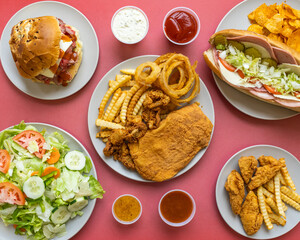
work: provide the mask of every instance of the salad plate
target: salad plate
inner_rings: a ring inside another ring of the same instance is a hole
[[[27,94],[38,99],[51,100],[59,99],[67,97],[75,93],[84,87],[92,77],[97,66],[99,55],[99,48],[97,36],[93,27],[87,18],[75,8],[64,3],[53,1],[44,1],[42,2],[36,2],[25,7],[20,10],[9,20],[4,29],[1,37],[0,50],[1,63],[6,74],[9,79],[18,89]],[[29,18],[43,16],[50,16],[48,15],[57,17],[63,20],[65,22],[70,24],[79,30],[80,38],[83,44],[83,53],[82,62],[78,71],[78,72],[70,84],[66,87],[54,85],[50,85],[34,82],[30,79],[26,79],[21,76],[20,75],[16,67],[10,50],[9,41],[12,27],[20,21]]]
[[[243,93],[235,89],[220,79],[213,72],[213,76],[217,86],[221,92],[224,97],[236,108],[242,112],[252,117],[267,120],[274,120],[285,119],[296,115],[300,113],[294,111],[277,106],[258,100]],[[234,7],[227,13],[221,21],[216,30],[216,32],[221,30],[228,29],[235,29],[246,30],[250,26],[250,22],[248,19],[248,14],[264,3],[268,5],[275,4],[273,3],[281,4],[283,1],[273,0],[267,0],[263,1],[257,0],[245,0]],[[300,1],[296,0],[288,0],[285,2],[295,9],[300,9]]]
[[[224,186],[228,176],[233,169],[239,171],[238,161],[240,157],[245,156],[254,156],[256,159],[262,155],[268,156],[272,156],[277,159],[281,158],[285,158],[286,165],[290,175],[292,179],[296,186],[300,187],[300,178],[299,174],[300,168],[300,163],[297,158],[287,151],[281,148],[275,146],[269,145],[255,145],[244,149],[238,152],[231,157],[226,163],[223,167],[218,177],[215,192],[216,196],[216,200],[219,211],[224,220],[233,230],[246,237],[256,239],[270,239],[275,238],[281,236],[296,227],[300,220],[300,216],[299,212],[292,207],[287,204],[288,210],[285,212],[286,216],[286,222],[285,226],[277,226],[275,223],[273,229],[267,230],[264,221],[258,232],[251,236],[246,234],[244,230],[239,216],[235,215],[232,211],[229,201],[229,196]]]
[[[91,158],[88,152],[82,144],[73,136],[69,133],[62,129],[55,126],[43,123],[26,123],[26,126],[32,126],[40,132],[41,131],[46,130],[46,137],[53,133],[58,133],[63,137],[71,151],[74,150],[80,151],[82,153],[91,160],[91,169],[88,175],[92,175],[97,180],[97,175],[95,167]],[[60,240],[66,240],[71,238],[82,229],[87,222],[91,215],[93,211],[96,201],[96,199],[89,199],[88,204],[82,211],[83,215],[79,217],[78,216],[73,219],[70,219],[66,224],[66,232],[64,235],[59,237],[57,236],[51,239]],[[14,227],[11,225],[5,226],[0,219],[0,240],[5,240],[9,239],[22,240],[26,239],[26,237],[20,235],[16,235]],[[13,127],[7,128],[9,129]],[[8,129],[2,130],[4,131]]]
[[[100,81],[96,87],[94,91],[89,104],[88,113],[88,125],[90,137],[95,148],[97,152],[104,162],[111,168],[118,173],[125,177],[138,181],[149,182],[149,181],[144,179],[135,171],[129,170],[125,167],[119,161],[115,161],[112,157],[106,157],[103,152],[103,150],[105,147],[105,143],[100,139],[96,138],[96,134],[100,129],[94,124],[98,116],[98,110],[101,100],[105,94],[108,89],[108,84],[109,80],[114,79],[117,74],[120,74],[121,69],[135,68],[142,63],[149,61],[153,61],[159,56],[155,55],[144,55],[129,59],[117,65],[110,70]],[[213,103],[207,88],[200,78],[200,93],[192,100],[199,102],[202,110],[208,118],[209,118],[213,125],[215,124],[215,120]],[[175,177],[179,176],[186,172],[194,166],[201,158],[205,152],[208,147],[206,147],[198,152],[197,154],[186,167],[181,170]],[[211,136],[212,138],[213,131]]]

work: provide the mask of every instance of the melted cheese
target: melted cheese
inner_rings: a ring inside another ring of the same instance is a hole
[[[236,86],[240,86],[252,88],[256,87],[256,85],[254,84],[248,83],[243,81],[243,80],[239,75],[238,73],[234,72],[232,72],[226,69],[220,61],[218,61],[220,68],[221,73],[224,77],[225,79],[231,83]]]
[[[70,41],[60,40],[60,47],[63,52],[64,52],[70,47],[72,43],[71,38]],[[54,73],[48,68],[44,69],[43,70],[40,74],[49,78],[53,78],[55,74],[56,73]],[[59,63],[60,65],[61,58],[59,58],[56,63],[58,67]]]

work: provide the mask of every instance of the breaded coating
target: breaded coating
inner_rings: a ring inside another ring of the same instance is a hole
[[[254,172],[257,168],[258,163],[257,159],[253,156],[248,156],[246,157],[241,157],[238,162],[241,173],[241,175],[243,178],[246,184],[248,184],[250,180],[254,173]]]
[[[256,233],[260,228],[263,222],[263,217],[259,209],[258,199],[256,195],[253,191],[250,191],[247,195],[242,207],[240,215],[243,226],[245,231],[248,235],[252,235]]]
[[[236,170],[232,170],[230,174],[228,175],[227,180],[225,184],[225,189],[228,191],[230,200],[230,204],[233,212],[238,215],[240,214],[242,207],[243,200],[245,196],[245,193],[244,182],[240,174]]]
[[[283,165],[277,160],[271,157],[266,157],[262,156],[258,159],[263,166],[262,167],[258,167],[256,172],[254,176],[252,177],[250,182],[248,185],[249,189],[252,190],[257,188],[268,182],[269,180],[273,178]]]

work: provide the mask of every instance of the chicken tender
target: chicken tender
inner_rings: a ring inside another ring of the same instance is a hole
[[[250,191],[247,195],[242,207],[240,214],[241,220],[245,231],[248,235],[252,235],[256,233],[260,228],[263,222],[263,217],[259,209],[258,199],[256,195],[253,191]]]
[[[252,156],[248,156],[246,157],[241,157],[238,162],[241,173],[241,175],[243,178],[246,184],[248,184],[250,180],[254,173],[254,172],[257,168],[258,162],[256,158]]]
[[[250,182],[248,185],[249,189],[252,190],[257,188],[268,182],[269,180],[273,178],[280,169],[282,166],[282,164],[278,161],[276,159],[276,162],[270,162],[270,164],[265,165],[261,167],[258,167],[256,172],[254,176],[252,177]]]
[[[240,214],[242,207],[243,200],[245,196],[245,193],[244,182],[241,176],[238,171],[234,170],[233,169],[229,175],[228,174],[227,180],[225,184],[225,188],[229,194],[230,204],[233,212],[238,215]]]

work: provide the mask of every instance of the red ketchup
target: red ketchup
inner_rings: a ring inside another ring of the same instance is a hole
[[[194,38],[197,32],[198,24],[194,16],[187,12],[182,10],[178,10],[169,15],[166,19],[164,27],[165,32],[168,37],[173,41],[179,43],[184,43],[188,42]]]

